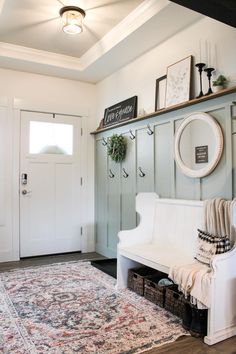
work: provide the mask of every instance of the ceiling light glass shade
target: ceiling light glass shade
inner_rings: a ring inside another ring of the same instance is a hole
[[[60,9],[60,16],[62,17],[63,25],[63,31],[68,34],[78,34],[82,32],[83,30],[82,22],[85,16],[86,15],[84,10],[78,7],[74,6],[66,6]]]

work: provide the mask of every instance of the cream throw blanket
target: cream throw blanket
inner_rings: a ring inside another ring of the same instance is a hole
[[[169,272],[169,278],[173,280],[177,285],[178,283],[179,290],[183,292],[185,296],[190,295],[191,303],[195,304],[199,308],[209,308],[211,304],[211,282],[213,269],[207,265],[201,263],[197,261],[193,263],[182,266],[172,267]],[[227,201],[220,198],[204,201],[205,232],[206,231],[214,235],[223,236],[228,235],[231,241],[231,245],[233,245],[235,240],[235,230],[232,226],[231,219],[231,215],[232,201]]]

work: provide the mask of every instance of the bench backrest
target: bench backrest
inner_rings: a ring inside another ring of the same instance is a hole
[[[203,215],[203,201],[168,199],[157,198],[155,204],[155,215],[154,220],[152,242],[156,244],[161,248],[166,250],[169,247],[178,249],[180,248],[189,254],[194,255],[195,251],[197,236],[197,230],[198,228],[202,229],[204,220]]]

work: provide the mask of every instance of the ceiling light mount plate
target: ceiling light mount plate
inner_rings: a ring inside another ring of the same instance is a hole
[[[83,19],[86,15],[85,11],[81,8],[76,6],[65,6],[61,8],[59,12],[60,16],[62,17],[65,12],[71,12],[80,13],[83,17]]]

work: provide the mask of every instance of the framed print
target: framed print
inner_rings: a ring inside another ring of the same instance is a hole
[[[174,105],[188,101],[190,98],[190,88],[191,76],[192,56],[189,56],[167,67],[167,78],[166,89],[165,106],[166,108]]]
[[[165,97],[166,85],[166,81],[167,75],[164,75],[157,79],[156,80],[155,100],[155,111],[156,111],[165,107]]]

